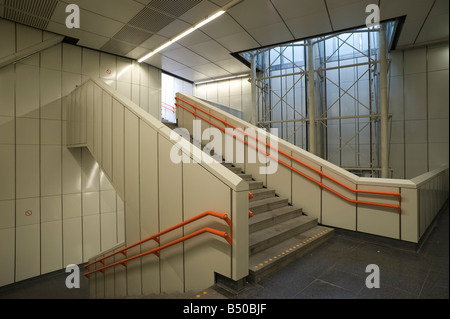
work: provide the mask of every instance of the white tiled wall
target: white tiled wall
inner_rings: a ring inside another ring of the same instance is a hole
[[[421,174],[434,169],[445,163],[449,164],[449,97],[448,89],[449,81],[449,47],[448,42],[400,51],[391,52],[392,61],[391,68],[389,105],[392,114],[390,158],[390,166],[393,170],[393,177],[411,179]]]
[[[124,210],[122,201],[87,149],[67,149],[65,139],[66,117],[65,106],[61,98],[69,93],[90,76],[100,77],[113,87],[147,111],[156,110],[155,115],[159,117],[160,89],[159,71],[145,64],[138,64],[128,59],[67,44],[60,44],[0,69],[0,270],[0,286],[6,285],[35,276],[60,269],[71,263],[79,264],[87,261],[89,257],[124,240]],[[5,40],[0,47],[0,58],[40,42],[49,35],[45,32],[0,19],[0,38]],[[101,96],[98,104],[100,111],[109,112]]]
[[[251,119],[251,85],[246,77],[244,78],[239,78],[221,81],[195,85],[194,95],[207,100],[213,102],[235,109],[242,112],[243,119],[249,122]]]

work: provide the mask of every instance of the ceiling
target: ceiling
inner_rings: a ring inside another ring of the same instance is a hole
[[[145,62],[165,71],[194,82],[238,74],[248,72],[248,68],[232,56],[231,53],[303,38],[364,25],[368,13],[364,10],[368,4],[374,3],[380,6],[381,21],[402,16],[407,16],[396,46],[401,47],[448,38],[449,34],[449,0],[243,0],[218,18],[151,57]],[[231,0],[48,0],[0,0],[0,17],[66,36],[78,39],[78,45],[136,59],[141,57],[226,5]],[[80,9],[80,29],[70,29],[65,26],[65,19],[70,14],[65,11],[67,4],[77,4]]]

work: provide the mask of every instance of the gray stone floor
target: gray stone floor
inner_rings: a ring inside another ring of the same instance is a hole
[[[241,299],[449,299],[449,210],[447,204],[445,209],[440,213],[426,241],[417,249],[405,247],[397,242],[369,236],[359,235],[337,229],[334,238],[322,245],[309,254],[292,263],[280,271],[265,279],[257,285],[248,285],[236,298]],[[65,285],[66,273],[61,271],[0,288],[0,299],[88,299],[89,293],[87,279],[82,275],[81,289],[67,289]],[[367,288],[365,284],[366,278],[369,274],[365,272],[367,264],[377,264],[380,270],[380,288]],[[218,299],[225,297],[210,289],[189,297],[203,299]]]

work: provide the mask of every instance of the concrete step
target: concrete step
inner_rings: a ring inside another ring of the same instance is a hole
[[[229,170],[236,174],[240,174],[242,173],[242,169],[239,167],[227,167]]]
[[[303,215],[271,226],[249,234],[249,252],[250,256],[276,245],[290,238],[317,226],[317,219],[315,218]]]
[[[250,192],[253,194],[253,198],[249,201],[254,201],[275,196],[275,190],[266,188],[258,188],[260,189],[255,189]]]
[[[250,282],[257,283],[271,274],[284,267],[299,258],[307,254],[334,236],[334,230],[330,228],[321,226],[316,226],[303,232],[265,250],[250,256],[249,261],[249,274],[248,279]]]
[[[263,182],[259,181],[250,180],[252,181],[247,181],[249,185],[249,190],[251,191],[257,189],[259,189],[263,187]]]
[[[253,217],[249,219],[249,232],[252,233],[260,230],[288,220],[302,215],[302,210],[303,209],[288,205],[282,207],[271,210],[254,215]]]
[[[240,176],[243,180],[250,181],[252,180],[252,175],[250,174],[240,173],[236,175]]]
[[[271,210],[282,207],[288,205],[288,199],[284,197],[280,197],[274,196],[273,197],[256,200],[253,200],[249,201],[249,210],[253,212],[253,214],[256,214]]]

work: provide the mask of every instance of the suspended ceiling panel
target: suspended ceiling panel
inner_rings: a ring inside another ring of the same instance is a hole
[[[196,81],[248,72],[248,68],[232,57],[232,53],[304,38],[364,25],[367,14],[364,7],[371,3],[378,3],[382,20],[390,19],[402,16],[407,16],[398,41],[398,46],[408,46],[425,42],[448,38],[448,0],[250,0],[243,0],[225,14],[150,58],[145,62],[192,81]],[[78,39],[78,45],[136,59],[144,55],[208,16],[231,1],[229,0],[51,0],[0,0],[0,17],[37,28]],[[80,29],[68,29],[65,25],[66,16],[65,7],[73,3],[80,7],[81,22]]]

